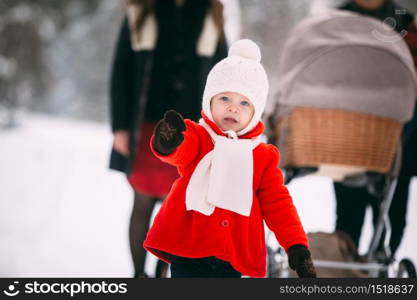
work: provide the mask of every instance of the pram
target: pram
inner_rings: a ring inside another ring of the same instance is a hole
[[[317,269],[344,269],[361,271],[367,277],[416,277],[414,264],[406,258],[398,263],[392,256],[389,246],[391,228],[388,216],[401,158],[401,137],[403,124],[411,119],[416,97],[416,78],[412,58],[406,45],[399,35],[383,23],[371,18],[347,12],[334,10],[305,19],[294,29],[281,54],[279,77],[280,82],[276,99],[278,104],[273,116],[273,132],[270,140],[279,147],[281,154],[281,168],[285,171],[286,183],[297,177],[312,174],[326,176],[350,186],[364,186],[381,200],[379,218],[366,256],[360,261],[331,261],[324,259],[316,259],[313,252],[313,260]],[[268,277],[284,277],[289,275],[286,257],[280,247],[276,252],[268,247]],[[310,239],[318,238],[318,234],[309,234]]]

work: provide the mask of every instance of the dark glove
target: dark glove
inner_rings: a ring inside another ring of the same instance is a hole
[[[158,122],[154,130],[154,137],[153,146],[157,152],[163,155],[168,155],[174,152],[177,147],[183,142],[184,138],[182,132],[186,130],[186,127],[183,118],[180,114],[173,110],[169,110],[164,114],[164,118]]]
[[[288,251],[289,264],[291,269],[295,270],[300,278],[316,278],[316,272],[312,261],[310,252],[305,246],[301,245],[295,245],[290,247]]]

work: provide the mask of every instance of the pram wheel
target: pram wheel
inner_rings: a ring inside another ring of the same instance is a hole
[[[416,269],[412,261],[408,259],[403,259],[399,262],[398,269],[397,278],[417,278]]]

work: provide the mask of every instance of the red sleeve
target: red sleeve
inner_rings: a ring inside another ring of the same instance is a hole
[[[200,142],[198,133],[196,128],[197,124],[190,120],[186,119],[185,121],[186,129],[183,133],[184,138],[183,142],[179,145],[173,153],[169,155],[162,155],[155,151],[153,145],[153,141],[154,137],[153,135],[150,141],[150,146],[153,154],[161,160],[172,165],[179,167],[184,167],[191,163],[191,162],[195,160],[200,150]]]
[[[417,26],[415,18],[409,25],[407,28],[407,33],[404,38],[404,39],[408,46],[411,52],[414,62],[415,67],[417,68]]]
[[[281,172],[278,167],[279,159],[279,153],[277,148],[271,145],[268,145],[269,157],[266,170],[264,172],[260,187],[257,193],[260,202],[262,214],[267,225],[274,233],[279,243],[287,251],[292,245],[300,244],[308,247],[308,241],[292,199],[287,189],[283,184],[283,177]]]

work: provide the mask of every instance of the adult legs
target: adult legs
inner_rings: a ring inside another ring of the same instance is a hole
[[[392,233],[391,231],[390,246],[392,254],[394,256],[401,242],[406,224],[407,209],[409,194],[409,189],[412,176],[417,173],[416,171],[417,165],[417,128],[414,128],[412,132],[409,136],[405,145],[404,144],[401,168],[398,176],[397,183],[394,193],[389,212],[389,218],[391,225]],[[374,208],[374,224],[378,214],[378,210]]]
[[[406,223],[407,208],[409,192],[409,187],[411,180],[411,174],[407,173],[405,170],[401,170],[399,176],[397,185],[392,202],[389,212],[389,217],[391,225],[392,230],[390,242],[390,246],[392,254],[394,255],[398,248],[402,239]]]
[[[366,187],[358,187],[360,188],[346,186],[341,183],[334,182],[334,187],[336,199],[336,226],[335,230],[342,231],[348,234],[352,239],[356,246],[358,246],[367,206],[372,201],[372,197],[367,191]]]
[[[135,272],[135,277],[144,276],[145,272],[144,272],[146,253],[146,251],[143,247],[143,243],[145,239],[147,234],[152,213],[157,199],[151,196],[147,196],[135,191],[134,198],[134,202],[130,220],[129,235],[130,246]]]
[[[398,182],[394,195],[393,202],[389,213],[392,225],[392,234],[390,244],[393,253],[393,255],[398,248],[402,239],[406,223],[407,207],[409,195],[409,190],[411,179],[413,176],[417,175],[417,127],[413,127],[404,147],[401,170],[399,175]]]
[[[392,229],[390,243],[391,252],[394,255],[401,242],[406,224],[407,207],[409,194],[409,188],[412,176],[417,174],[417,127],[414,127],[408,136],[403,149],[402,162],[401,167],[389,212],[389,217]],[[373,223],[376,224],[379,213],[379,201],[368,192],[366,188],[351,188],[339,183],[334,183],[336,198],[336,230],[340,230],[349,234],[352,238],[356,245],[358,245],[367,205],[372,203],[373,215]],[[382,246],[382,239],[380,246]]]

